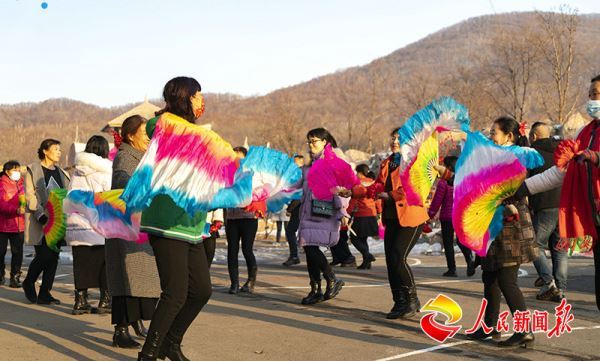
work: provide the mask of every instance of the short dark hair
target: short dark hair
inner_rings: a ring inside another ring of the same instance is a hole
[[[311,137],[316,138],[323,140],[324,140],[328,143],[334,148],[338,148],[337,142],[333,136],[327,129],[323,128],[317,128],[310,130],[307,134],[307,140]]]
[[[455,173],[455,169],[456,163],[458,159],[456,156],[446,156],[447,157],[444,157],[443,162],[444,166],[450,171]]]
[[[399,131],[401,128],[402,127],[397,127],[395,128],[391,131],[390,136],[392,136],[397,135]]]
[[[52,139],[50,138],[48,139],[43,140],[38,149],[38,157],[40,160],[44,160],[45,156],[44,151],[46,151],[51,147],[54,145],[59,145],[62,143],[56,139]]]
[[[600,81],[600,74],[591,79],[591,83],[593,83],[597,81]]]
[[[21,167],[20,166],[20,164],[18,161],[14,160],[10,160],[5,163],[4,163],[3,167],[2,174],[7,175],[7,172],[10,170]]]
[[[245,147],[241,146],[240,146],[233,148],[234,152],[238,153],[242,153],[245,156],[247,156],[248,151]]]
[[[139,115],[134,115],[125,119],[122,124],[121,129],[121,136],[122,142],[126,143],[131,145],[129,137],[133,135],[137,132],[141,125],[145,124],[147,121],[145,118]]]
[[[191,104],[190,97],[194,96],[199,91],[201,91],[201,86],[195,78],[179,76],[169,80],[165,85],[163,91],[163,97],[166,104],[164,108],[154,114],[158,116],[166,112],[169,112],[185,119],[191,123],[195,123],[196,118]]]
[[[304,159],[304,156],[300,154],[296,154],[292,157],[295,159]]]
[[[368,174],[370,170],[367,164],[360,164],[355,167],[355,171],[358,173],[362,174],[364,176],[368,176]]]
[[[85,148],[84,152],[89,153],[95,154],[103,158],[108,158],[109,150],[109,144],[107,140],[103,137],[98,135],[93,135],[88,141]]]

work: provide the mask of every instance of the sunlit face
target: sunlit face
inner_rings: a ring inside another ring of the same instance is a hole
[[[145,123],[142,123],[138,129],[133,135],[129,135],[129,140],[132,147],[136,149],[144,152],[147,150],[150,140],[146,132],[146,128]]]
[[[55,144],[51,146],[46,150],[43,150],[44,155],[46,160],[53,163],[58,163],[60,160],[62,152],[59,144]]]
[[[500,145],[509,145],[514,143],[513,136],[513,135],[509,133],[509,134],[505,133],[502,131],[497,123],[493,123],[492,128],[490,130],[490,138],[495,144]]]
[[[600,100],[600,81],[596,81],[591,84],[589,92],[589,99],[592,100]]]
[[[325,140],[314,137],[310,137],[307,142],[310,153],[314,155],[317,154],[321,153],[324,149],[327,143]]]
[[[393,153],[399,153],[400,151],[399,135],[396,133],[392,135],[390,139],[390,149],[392,152]]]

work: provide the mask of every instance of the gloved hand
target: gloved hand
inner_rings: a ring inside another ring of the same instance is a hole
[[[572,140],[564,140],[558,145],[555,151],[554,156],[554,161],[557,167],[564,170],[568,164],[576,155],[579,147],[578,143]]]
[[[583,162],[588,161],[594,165],[597,166],[599,162],[598,153],[589,149],[585,149],[585,150],[578,152],[576,156],[575,157],[576,162],[580,164],[585,163]]]
[[[210,234],[217,232],[222,226],[223,222],[221,221],[215,221],[211,224],[209,232],[212,233]]]
[[[45,215],[43,215],[38,218],[39,223],[43,225],[47,225],[46,224],[49,220],[49,218]]]

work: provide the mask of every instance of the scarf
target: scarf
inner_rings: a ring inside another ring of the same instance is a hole
[[[600,206],[599,202],[600,188],[600,172],[599,168],[586,162],[582,164],[572,161],[568,165],[562,188],[559,210],[559,228],[561,240],[556,249],[569,249],[571,252],[578,249],[583,252],[590,251],[598,239],[594,218]],[[600,120],[596,119],[582,129],[576,141],[578,149],[582,150],[587,148],[598,153],[600,149]],[[591,195],[589,186],[591,176]],[[592,144],[592,136],[595,132],[595,136]]]

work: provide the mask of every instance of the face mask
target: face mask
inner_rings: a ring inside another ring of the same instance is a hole
[[[594,119],[600,119],[600,100],[589,100],[587,103],[587,113]]]
[[[16,182],[20,180],[21,177],[21,173],[17,171],[18,172],[12,172],[10,176],[10,179]]]

